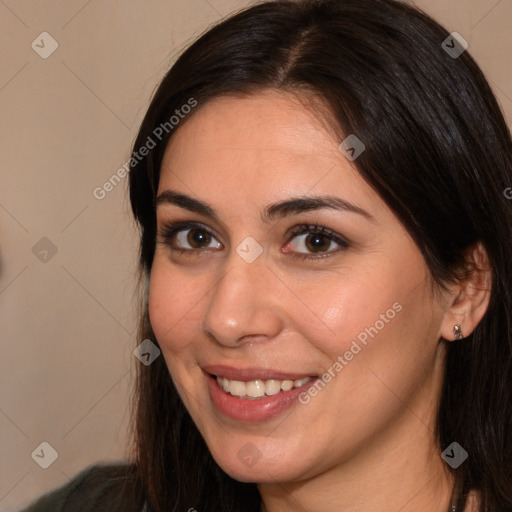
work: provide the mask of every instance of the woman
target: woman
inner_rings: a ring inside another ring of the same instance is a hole
[[[246,511],[512,511],[511,378],[512,205],[503,192],[512,184],[512,147],[510,133],[491,90],[463,43],[420,11],[392,0],[277,1],[252,6],[212,28],[182,54],[157,89],[135,142],[130,174],[130,203],[141,230],[140,254],[142,299],[140,334],[146,364],[138,365],[134,455],[130,465],[89,468],[67,485],[27,510]]]

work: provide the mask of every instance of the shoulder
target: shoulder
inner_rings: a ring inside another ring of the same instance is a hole
[[[125,512],[131,512],[133,506],[133,512],[140,512],[142,505],[141,500],[137,499],[135,494],[136,482],[136,468],[134,464],[112,464],[106,465],[96,464],[85,469],[65,485],[44,495],[22,512],[88,512],[92,511],[99,512],[112,512],[118,510]],[[130,509],[126,508],[126,503],[130,503]]]

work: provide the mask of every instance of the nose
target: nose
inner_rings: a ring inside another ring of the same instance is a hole
[[[223,274],[216,282],[208,297],[208,303],[202,321],[202,330],[207,333],[219,343],[228,347],[234,347],[245,342],[254,341],[262,341],[276,337],[283,327],[282,308],[279,302],[279,288],[282,284],[272,271],[266,265],[263,255],[251,263],[245,261],[234,251],[229,257],[223,269]]]

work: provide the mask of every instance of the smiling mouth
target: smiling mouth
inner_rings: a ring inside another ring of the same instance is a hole
[[[303,386],[314,379],[314,377],[308,377],[292,380],[275,380],[277,379],[262,380],[258,379],[249,381],[241,381],[219,376],[213,376],[216,380],[220,388],[225,392],[233,396],[244,399],[255,400],[289,391],[294,388],[299,388]]]
[[[249,422],[261,422],[270,420],[299,403],[298,397],[318,380],[318,376],[301,373],[290,373],[268,368],[238,368],[222,365],[210,365],[202,368],[209,388],[209,395],[213,405],[222,416],[236,421]]]

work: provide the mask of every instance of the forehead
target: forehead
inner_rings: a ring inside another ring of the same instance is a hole
[[[168,188],[205,198],[212,198],[210,202],[230,200],[234,207],[263,201],[268,203],[290,195],[337,193],[356,202],[375,198],[376,194],[361,177],[354,165],[339,150],[340,141],[322,115],[307,107],[293,95],[277,91],[268,91],[260,94],[248,96],[225,96],[212,99],[191,115],[175,133],[168,144],[162,163],[159,192]]]
[[[246,96],[223,96],[212,99],[193,113],[171,139],[164,157],[164,165],[170,161],[180,160],[189,162],[207,156],[217,159],[223,156],[247,158],[254,158],[256,152],[264,160],[267,156],[273,159],[285,154],[292,158],[294,154],[302,158],[317,158],[322,155],[332,157],[334,147],[339,143],[333,134],[329,134],[326,129],[326,123],[320,115],[307,108],[293,94],[277,91],[266,91],[254,95]]]

